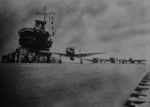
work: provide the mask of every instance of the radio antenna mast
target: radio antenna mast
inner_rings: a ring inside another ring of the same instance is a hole
[[[45,5],[44,10],[43,12],[36,12],[36,14],[39,14],[44,16],[43,19],[44,17],[43,21],[46,25],[46,19],[49,14],[49,20],[50,18],[51,22],[52,36],[56,35],[55,34],[54,25],[53,26],[54,22],[54,18],[55,12],[47,12],[47,9]],[[44,28],[45,28],[45,27],[44,26]]]
[[[42,14],[44,17],[44,21],[46,22],[47,15],[53,15],[51,16],[55,15],[55,12],[49,12],[48,14],[46,7],[45,5],[44,10],[43,12],[36,12],[36,14]]]

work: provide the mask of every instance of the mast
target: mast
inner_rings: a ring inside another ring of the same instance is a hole
[[[47,9],[45,5],[44,10],[43,12],[37,12],[34,14],[38,14],[43,15],[43,21],[41,23],[43,27],[43,29],[45,29],[46,19],[48,15],[50,20],[51,20],[51,24],[52,34],[54,37],[55,32],[53,24],[54,24],[54,18],[55,12],[47,12]],[[37,23],[36,22],[36,24],[37,24]]]
[[[47,15],[51,15],[51,16],[55,15],[55,12],[50,12],[48,13],[45,5],[44,10],[43,12],[36,12],[36,14],[41,14],[45,17],[43,17],[43,21],[46,22]]]

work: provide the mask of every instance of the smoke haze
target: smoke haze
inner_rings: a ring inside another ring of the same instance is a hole
[[[1,4],[0,9],[0,24],[1,22],[0,31],[0,47],[1,53],[7,53],[14,50],[18,45],[18,37],[17,33],[20,28],[30,26],[31,28],[34,24],[34,19],[38,18],[40,17],[34,14],[34,13],[42,10],[45,5],[47,6],[47,11],[56,11],[56,21],[55,19],[56,34],[54,38],[54,43],[51,51],[62,51],[66,48],[71,46],[79,48],[81,47],[84,52],[99,51],[107,51],[107,55],[103,55],[106,56],[131,57],[136,58],[145,58],[149,59],[150,57],[147,53],[150,53],[150,36],[149,38],[150,30],[150,1],[148,0],[91,0],[32,0],[1,0],[0,3]],[[50,29],[49,25],[47,29]]]

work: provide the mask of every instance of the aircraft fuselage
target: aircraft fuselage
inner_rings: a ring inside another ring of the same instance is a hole
[[[75,49],[73,48],[68,48],[66,49],[66,53],[69,57],[70,55],[70,60],[74,60],[74,57],[73,57],[75,54]]]

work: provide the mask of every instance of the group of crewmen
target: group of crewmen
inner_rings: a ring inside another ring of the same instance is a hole
[[[56,59],[53,57],[50,56],[52,55],[46,55],[42,54],[37,51],[21,47],[20,47],[16,49],[16,51],[10,54],[9,54],[2,56],[2,62],[7,63],[56,63]]]

